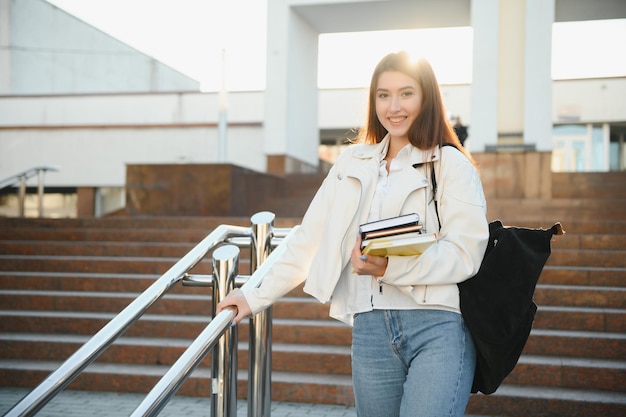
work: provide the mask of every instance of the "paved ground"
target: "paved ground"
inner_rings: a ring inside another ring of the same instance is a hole
[[[145,394],[130,394],[77,391],[63,391],[37,413],[37,417],[107,417],[130,416],[145,397]],[[281,403],[273,402],[271,408],[271,417],[356,417],[355,409],[351,407],[331,405],[292,403]],[[183,417],[187,416],[200,417],[211,417],[210,400],[207,398],[174,396],[161,412],[158,417]],[[15,388],[0,388],[0,416],[4,414],[27,394],[30,390]],[[237,417],[247,417],[247,404],[246,400],[239,400],[237,408]]]
[[[79,391],[63,391],[37,413],[37,417],[111,417],[130,416],[145,397],[145,394],[128,393],[126,394],[118,393]],[[271,417],[356,417],[355,409],[351,407],[332,405],[296,403],[283,403],[273,402],[271,408]],[[210,400],[206,398],[174,396],[161,412],[158,417],[211,417]],[[3,415],[26,395],[30,390],[19,388],[10,388],[0,387],[0,415]],[[237,417],[247,417],[247,404],[246,400],[239,400],[237,408]],[[482,417],[468,415],[465,417]]]

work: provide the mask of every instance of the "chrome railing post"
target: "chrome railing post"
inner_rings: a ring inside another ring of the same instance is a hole
[[[43,218],[43,214],[44,208],[43,204],[44,192],[44,181],[45,169],[40,169],[37,171],[38,179],[38,212],[39,218]]]
[[[270,307],[251,318],[250,322],[249,347],[248,401],[248,417],[270,417],[271,413],[271,348],[272,308]],[[251,274],[267,259],[271,251],[272,230],[274,225],[275,215],[270,212],[259,212],[252,217]]]
[[[225,417],[236,416],[237,410],[237,326],[231,326],[225,332],[213,349],[212,355],[211,382],[211,417]],[[238,272],[238,264],[239,248],[234,245],[227,245],[217,248],[213,253],[213,271],[215,277],[212,287],[212,317],[216,317],[216,305],[235,287],[235,278]]]
[[[20,177],[20,182],[18,192],[18,203],[19,217],[22,218],[25,216],[25,207],[26,187],[26,183],[27,177],[25,174]]]
[[[19,217],[25,217],[26,181],[34,175],[38,175],[39,185],[38,183],[39,203],[39,217],[43,217],[43,197],[44,191],[43,178],[46,171],[58,171],[60,167],[54,166],[38,166],[15,174],[5,179],[0,179],[0,190],[18,184],[18,213]]]

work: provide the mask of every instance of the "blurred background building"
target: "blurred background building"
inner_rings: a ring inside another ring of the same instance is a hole
[[[325,33],[439,27],[471,27],[473,31],[473,82],[441,85],[449,116],[459,116],[469,128],[467,146],[472,153],[525,152],[550,153],[552,171],[620,171],[626,168],[626,76],[564,80],[550,79],[551,27],[556,22],[626,18],[626,3],[619,0],[586,1],[582,0],[451,0],[446,2],[403,0],[371,1],[319,1],[271,0],[267,2],[267,81],[264,91],[201,91],[199,82],[120,41],[44,0],[0,0],[0,180],[36,166],[55,166],[60,170],[45,174],[47,210],[49,216],[75,216],[81,195],[93,200],[93,215],[100,216],[125,206],[126,166],[136,164],[232,164],[254,171],[276,175],[324,172],[362,123],[367,88],[318,88],[316,80],[319,36]],[[0,190],[0,215],[16,215],[16,185]],[[35,215],[34,179],[29,181],[29,215]],[[622,40],[615,39],[615,45],[597,45],[620,53]]]

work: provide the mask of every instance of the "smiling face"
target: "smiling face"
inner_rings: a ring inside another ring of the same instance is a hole
[[[417,81],[402,72],[396,71],[384,71],[379,75],[377,83],[375,100],[376,114],[379,121],[382,125],[389,133],[392,140],[398,140],[408,143],[408,133],[410,128],[417,118],[421,109],[423,95],[422,90]]]

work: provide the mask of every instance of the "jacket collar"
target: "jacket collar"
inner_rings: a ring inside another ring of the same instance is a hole
[[[413,147],[410,157],[410,164],[415,168],[419,168],[425,164],[441,160],[441,148],[437,147],[433,149],[427,150],[423,150]]]
[[[388,147],[390,137],[388,134],[377,144],[364,146],[353,154],[354,157],[365,160],[366,159],[374,159],[379,162]],[[410,164],[415,167],[418,167],[426,163],[437,161],[441,159],[441,148],[437,147],[431,150],[422,150],[412,146],[410,156]]]
[[[421,150],[413,146],[409,155],[409,162],[403,170],[398,173],[395,192],[386,197],[390,200],[384,206],[381,215],[386,218],[401,214],[396,210],[401,210],[406,196],[416,189],[428,186],[425,167],[428,163],[440,160],[441,156],[441,149],[437,148],[430,150]],[[380,143],[371,145],[363,145],[356,148],[352,156],[366,163],[356,164],[349,168],[348,175],[359,179],[365,191],[364,201],[371,201],[375,190],[379,164],[389,143],[389,137],[387,134]],[[365,216],[369,211],[369,205],[364,211]]]

